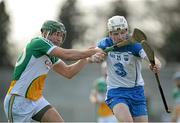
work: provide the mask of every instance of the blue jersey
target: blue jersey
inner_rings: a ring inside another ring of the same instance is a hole
[[[107,59],[107,90],[120,87],[125,87],[129,88],[137,86],[142,86],[144,85],[144,81],[141,74],[141,63],[142,59],[146,57],[146,55],[140,43],[134,43],[136,44],[132,44],[121,47],[114,47],[116,48],[112,51],[108,52]],[[110,37],[106,37],[98,42],[97,46],[102,49],[104,49],[113,45],[113,42],[111,38]]]

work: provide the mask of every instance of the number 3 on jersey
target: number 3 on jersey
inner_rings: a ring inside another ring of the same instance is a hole
[[[114,66],[116,70],[115,69],[116,74],[122,77],[125,77],[127,74],[125,70],[124,71],[124,66],[120,63],[116,63]]]

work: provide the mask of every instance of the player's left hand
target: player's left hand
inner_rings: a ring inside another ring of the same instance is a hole
[[[155,66],[154,64],[150,64],[150,66],[149,66],[151,70],[155,73],[159,73],[161,68],[161,64],[160,60],[155,57]]]
[[[155,73],[159,73],[161,68],[161,65],[157,64],[154,65],[150,64],[150,66],[149,66],[151,70]]]

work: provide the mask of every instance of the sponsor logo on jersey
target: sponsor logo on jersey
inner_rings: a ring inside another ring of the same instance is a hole
[[[48,69],[50,69],[52,66],[52,62],[49,60],[45,60],[45,64]]]

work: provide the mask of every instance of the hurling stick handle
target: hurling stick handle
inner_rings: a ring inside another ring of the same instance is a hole
[[[171,113],[171,111],[169,111],[168,107],[165,96],[164,95],[163,88],[162,90],[161,83],[160,82],[158,73],[154,73],[155,77],[156,77],[156,81],[158,85],[159,90],[161,95],[161,97],[163,101],[164,106],[167,113]],[[150,63],[153,65],[155,65],[155,59],[151,59],[153,60],[150,60]]]
[[[104,49],[104,53],[105,51],[106,53],[113,50],[114,48],[114,46],[110,46],[112,47],[106,47],[108,48]]]
[[[167,113],[171,113],[168,108],[168,107],[164,94],[163,89],[162,89],[159,77],[158,73],[153,74],[155,75],[156,81],[158,83],[158,87],[162,98],[165,109]],[[153,65],[155,65],[155,59],[154,59],[149,62]]]
[[[168,108],[168,106],[164,95],[163,90],[161,86],[158,73],[155,73],[155,76],[158,84],[158,88],[159,88],[162,99],[165,107],[165,109],[167,113],[171,113]]]
[[[130,44],[131,42],[127,40],[124,40],[124,41],[117,44],[117,47],[120,47]]]
[[[108,48],[104,49],[104,53],[105,51],[106,53],[113,50],[115,47],[121,47],[129,44],[130,42],[126,40],[122,42],[120,42],[110,47],[106,47]]]

